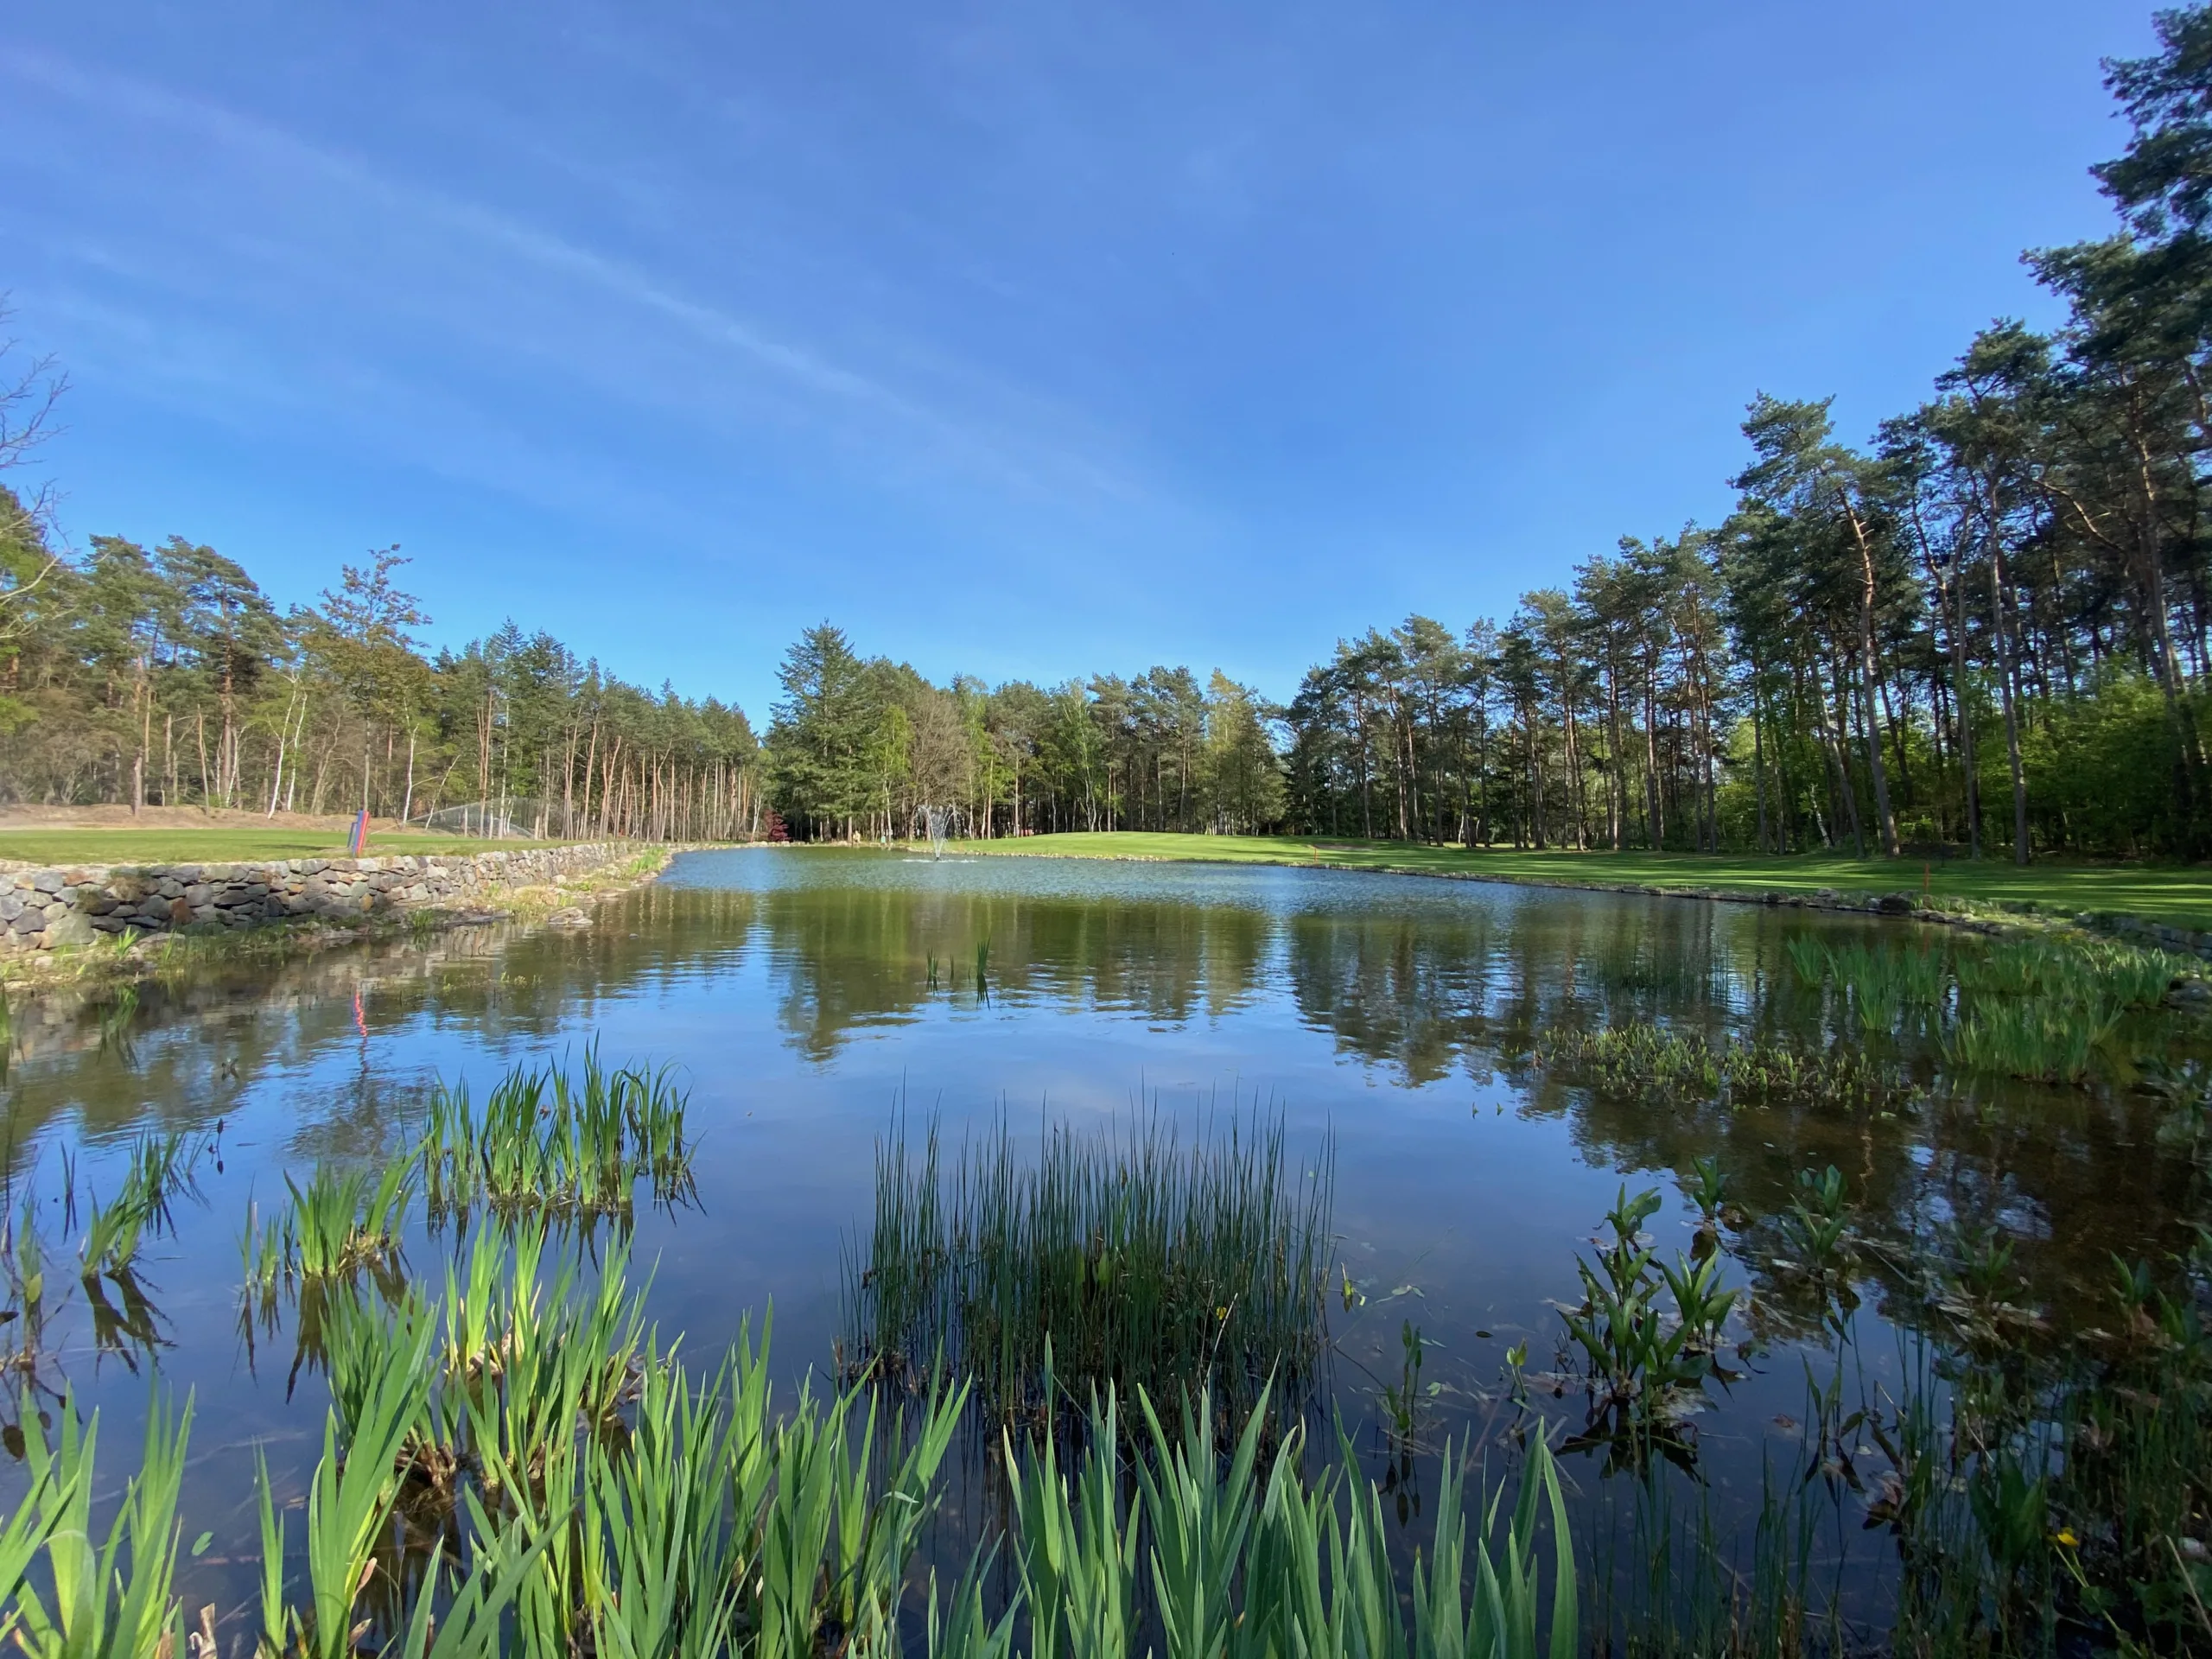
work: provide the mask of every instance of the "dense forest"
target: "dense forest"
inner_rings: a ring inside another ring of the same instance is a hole
[[[2160,53],[2106,67],[2133,134],[2122,156],[2091,169],[2120,215],[2111,238],[2024,256],[2067,319],[2048,334],[2000,320],[1972,339],[1923,402],[1853,448],[1836,435],[1826,403],[1758,397],[1748,409],[1736,508],[1719,524],[1620,543],[1497,620],[1456,627],[1421,616],[1341,642],[1281,706],[1224,677],[1163,667],[1048,686],[931,682],[822,624],[791,648],[764,742],[736,708],[626,685],[553,639],[508,627],[459,652],[426,652],[396,550],[346,569],[317,605],[280,613],[238,564],[180,537],[150,550],[111,537],[61,553],[48,502],[0,498],[0,800],[182,804],[423,817],[457,806],[522,831],[698,839],[779,834],[870,838],[912,833],[931,816],[977,835],[1119,829],[1259,830],[1565,847],[1900,850],[1936,845],[2024,860],[2036,851],[2199,856],[2212,849],[2212,780],[2202,733],[2212,713],[2212,6],[2159,15]],[[60,384],[47,365],[0,385],[0,469],[29,457]]]
[[[2024,256],[2068,317],[2049,335],[2001,320],[1972,339],[1922,405],[1884,423],[1862,448],[1839,442],[1826,403],[1758,397],[1747,410],[1737,507],[1721,524],[1620,544],[1577,566],[1568,586],[1527,594],[1512,616],[1457,629],[1421,615],[1342,642],[1279,709],[1217,677],[1206,692],[1182,669],[1065,685],[931,692],[884,666],[817,674],[842,639],[819,631],[792,658],[768,753],[780,800],[810,824],[897,822],[904,798],[950,792],[910,759],[917,699],[942,699],[967,730],[965,773],[979,828],[1289,829],[1301,833],[1572,847],[1900,850],[1936,845],[2025,859],[2036,849],[2202,856],[2212,842],[2212,789],[2202,736],[2212,659],[2212,503],[2205,474],[2212,429],[2212,7],[2159,15],[2160,54],[2106,67],[2133,134],[2123,156],[2092,169],[2121,216],[2111,238]],[[1281,776],[1270,776],[1250,732],[1257,718],[1276,733]]]
[[[48,553],[41,519],[13,494],[0,497],[12,534],[0,540],[10,585],[0,647],[0,799],[53,804],[103,802],[319,813],[359,810],[495,833],[702,840],[753,834],[760,822],[755,738],[741,710],[624,684],[543,632],[527,636],[512,624],[461,651],[424,654],[414,633],[430,620],[400,584],[405,562],[390,549],[342,571],[317,605],[280,613],[244,569],[213,550],[175,537],[152,550],[118,537],[97,537],[81,558]]]

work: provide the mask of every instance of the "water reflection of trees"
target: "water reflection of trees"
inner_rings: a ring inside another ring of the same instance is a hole
[[[0,1153],[16,1169],[49,1124],[71,1120],[80,1140],[94,1144],[145,1129],[203,1130],[234,1111],[257,1081],[318,1070],[334,1052],[419,1020],[438,1028],[461,1027],[494,1046],[590,1031],[607,1001],[665,986],[742,951],[753,912],[754,895],[738,892],[676,893],[648,888],[601,910],[597,925],[584,933],[530,936],[507,925],[454,930],[423,940],[402,937],[304,953],[232,970],[215,966],[187,980],[151,979],[137,986],[126,1040],[115,1040],[111,995],[43,999],[20,1004],[15,1017],[16,1059],[6,1078],[7,1142]],[[395,1121],[417,1109],[429,1074],[392,1073],[389,1059],[318,1096],[316,1114],[299,1125],[294,1147],[302,1156],[368,1152]]]
[[[530,936],[491,928],[317,954],[141,991],[128,1042],[103,1041],[99,1006],[19,1012],[7,1111],[16,1149],[65,1114],[93,1141],[133,1128],[203,1128],[230,1111],[257,1077],[308,1071],[366,1034],[421,1020],[495,1048],[591,1032],[614,1001],[648,1001],[751,967],[767,975],[777,1023],[802,1054],[827,1064],[854,1034],[943,1010],[1058,1008],[1103,1011],[1167,1027],[1222,1018],[1277,994],[1340,1052],[1414,1086],[1503,1071],[1533,1115],[1562,1116],[1586,1159],[1624,1170],[1688,1170],[1700,1156],[1717,1159],[1752,1224],[1738,1250],[1758,1276],[1781,1246],[1758,1230],[1787,1207],[1798,1172],[1834,1165],[1848,1179],[1873,1266],[1930,1258],[1948,1241],[1999,1229],[2014,1237],[2024,1300],[2056,1308],[2103,1292],[2113,1252],[2154,1258],[2188,1248],[2189,1163],[2155,1145],[2156,1103],[2124,1093],[1991,1086],[1936,1090],[1899,1118],[1801,1103],[1754,1108],[1583,1088],[1533,1067],[1530,1057],[1545,1032],[1643,1021],[1813,1046],[1862,1040],[1830,992],[1799,985],[1783,947],[1792,931],[1866,925],[1755,907],[1594,895],[1345,905],[1336,888],[1274,911],[1243,905],[831,882],[754,891],[651,887],[604,906],[586,932]],[[298,1132],[304,1154],[365,1148],[419,1084],[386,1063],[328,1092]],[[1864,1039],[1929,1077],[1929,1044],[1909,1034]],[[1891,1271],[1885,1295],[1904,1311],[1925,1288]],[[1794,1292],[1784,1276],[1762,1289],[1783,1311]]]
[[[762,895],[761,921],[777,981],[780,1022],[810,1058],[826,1061],[852,1029],[914,1020],[926,1006],[1058,1006],[1119,1012],[1165,1026],[1222,1017],[1250,1002],[1258,995],[1274,928],[1269,917],[1251,909],[1177,904],[1123,904],[935,889],[912,893],[852,887],[778,890]]]
[[[2156,1145],[2157,1108],[2143,1096],[2116,1090],[2082,1092],[2006,1084],[1932,1090],[1911,1112],[1891,1118],[1809,1103],[1727,1109],[1718,1103],[1580,1087],[1544,1074],[1523,1075],[1528,1112],[1567,1117],[1574,1142],[1591,1162],[1629,1171],[1688,1172],[1700,1156],[1716,1159],[1749,1224],[1737,1234],[1734,1249],[1768,1308],[1786,1325],[1817,1325],[1819,1300],[1803,1276],[1774,1265],[1794,1255],[1783,1226],[1801,1172],[1835,1167],[1846,1177],[1859,1240],[1858,1268],[1880,1287],[1880,1312],[1896,1325],[1928,1328],[1931,1302],[1956,1259],[1993,1233],[2011,1241],[2018,1306],[2048,1310],[2060,1327],[2094,1317],[2111,1296],[2115,1255],[2163,1263],[2190,1249],[2196,1177],[2188,1159]]]

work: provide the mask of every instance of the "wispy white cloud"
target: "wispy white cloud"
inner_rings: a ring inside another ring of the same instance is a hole
[[[87,266],[211,303],[255,288],[266,303],[305,303],[342,292],[334,336],[362,329],[362,316],[439,327],[461,349],[540,361],[553,352],[581,395],[671,410],[729,439],[759,438],[764,422],[786,440],[792,427],[819,426],[884,478],[985,487],[1032,499],[1077,495],[1130,502],[1155,496],[1114,438],[1082,413],[944,357],[931,342],[896,342],[883,353],[901,369],[924,372],[918,384],[817,346],[799,332],[700,297],[675,279],[446,189],[410,179],[221,104],[18,45],[0,47],[0,75],[101,125],[108,148],[184,147],[200,257],[172,237],[80,245],[70,251]],[[50,159],[90,174],[100,162],[60,146]],[[194,378],[213,371],[203,353]]]

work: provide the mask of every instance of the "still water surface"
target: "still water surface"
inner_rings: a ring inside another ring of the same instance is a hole
[[[2186,1169],[2161,1159],[2143,1099],[2118,1091],[1942,1086],[1894,1118],[1821,1109],[1739,1111],[1592,1096],[1531,1066],[1530,1046],[1546,1028],[1640,1020],[1817,1045],[1861,1040],[1831,1002],[1796,983],[1784,946],[1793,931],[1912,942],[1917,925],[1752,906],[1311,870],[763,849],[682,855],[658,883],[607,905],[582,933],[458,934],[432,945],[327,955],[234,982],[145,993],[135,1011],[17,1020],[4,1097],[10,1179],[56,1192],[63,1155],[103,1194],[132,1135],[156,1126],[217,1136],[173,1236],[149,1244],[143,1274],[162,1346],[101,1345],[80,1300],[51,1328],[62,1352],[44,1375],[105,1408],[124,1448],[151,1370],[198,1402],[185,1526],[224,1541],[193,1570],[210,1596],[245,1592],[223,1547],[252,1537],[251,1443],[265,1444],[281,1484],[312,1462],[325,1402],[319,1383],[292,1385],[289,1336],[240,1333],[237,1238],[249,1200],[282,1198],[282,1172],[390,1148],[415,1122],[433,1079],[486,1087],[506,1067],[600,1046],[604,1058],[670,1064],[690,1092],[698,1205],[638,1216],[633,1260],[655,1268],[649,1311],[695,1355],[713,1353],[772,1304],[777,1368],[790,1376],[827,1368],[839,1329],[844,1264],[865,1244],[876,1144],[897,1110],[940,1116],[949,1142],[1006,1113],[1018,1129],[1052,1118],[1123,1122],[1147,1106],[1194,1127],[1236,1109],[1280,1112],[1293,1158],[1311,1167],[1334,1137],[1338,1255],[1359,1305],[1332,1300],[1332,1400],[1379,1477],[1391,1464],[1376,1428],[1378,1383],[1399,1379],[1407,1325],[1425,1342],[1423,1443],[1496,1430],[1515,1414],[1501,1387],[1505,1350],[1523,1341],[1538,1378],[1559,1368],[1560,1304],[1580,1300],[1574,1265],[1624,1181],[1665,1194],[1649,1229],[1663,1255],[1689,1245],[1696,1213],[1676,1188],[1694,1158],[1717,1156],[1745,1214],[1726,1237],[1731,1281],[1751,1290],[1738,1376],[1694,1419],[1697,1503],[1726,1523],[1747,1518],[1771,1472],[1802,1460],[1807,1376],[1837,1365],[1800,1288],[1771,1269],[1778,1213],[1800,1170],[1839,1167],[1873,1249],[1850,1359],[1854,1388],[1887,1387],[1923,1362],[1900,1263],[1928,1239],[1999,1226],[2017,1240],[2016,1266],[2054,1336],[2088,1314],[2112,1262],[2184,1249]],[[1828,1560],[1879,1579],[1879,1538],[1861,1541],[1856,1495],[1838,1491]],[[1565,1433],[1580,1426],[1580,1394],[1537,1382],[1532,1400]],[[1604,1482],[1596,1456],[1567,1463],[1594,1533]]]

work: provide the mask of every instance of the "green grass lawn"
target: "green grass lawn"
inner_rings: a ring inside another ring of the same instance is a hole
[[[1860,860],[1827,855],[1761,855],[1486,850],[1319,838],[1200,836],[1144,832],[1059,835],[962,843],[962,851],[973,853],[1285,863],[1416,873],[1469,874],[1515,881],[1808,893],[1823,888],[1870,894],[1925,889],[1935,895],[1991,902],[2029,902],[2064,913],[2106,910],[2199,929],[2212,929],[2212,867],[2044,862],[2022,868],[1993,860],[1941,861]]]
[[[102,828],[0,830],[0,858],[56,867],[96,865],[251,862],[289,858],[346,856],[346,832],[278,828],[116,829]],[[371,855],[512,850],[559,843],[514,840],[494,842],[478,838],[385,830],[372,832],[367,850]]]

